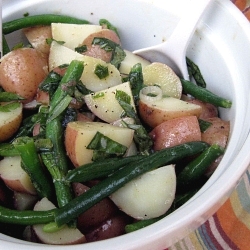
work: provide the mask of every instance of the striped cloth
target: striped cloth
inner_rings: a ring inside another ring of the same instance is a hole
[[[200,227],[185,238],[169,248],[168,250],[223,250],[250,250],[250,166],[249,168],[236,188],[233,192],[230,197],[220,209]],[[243,12],[246,17],[250,20],[250,8],[247,0],[234,0],[235,5]]]
[[[218,211],[201,226],[195,231],[190,234],[185,238],[168,249],[171,250],[188,250],[192,249],[199,250],[231,250],[229,249],[235,250],[239,249],[242,250],[246,250],[250,249],[250,167],[236,188],[233,192],[230,197]]]

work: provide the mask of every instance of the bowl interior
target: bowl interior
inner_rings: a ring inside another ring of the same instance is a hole
[[[231,128],[230,141],[224,157],[219,167],[202,189],[190,201],[166,218],[153,225],[134,233],[101,242],[84,245],[85,249],[162,249],[169,246],[205,221],[226,199],[247,167],[250,160],[248,155],[243,153],[249,142],[245,141],[249,131],[250,125],[246,118],[250,112],[248,97],[250,85],[246,84],[250,78],[250,72],[247,67],[250,63],[250,32],[249,23],[229,0],[217,0],[212,2],[204,16],[201,20],[188,48],[187,54],[200,68],[210,90],[234,101],[231,109],[220,109],[221,118],[231,121]],[[35,1],[21,0],[3,0],[3,20],[7,21],[21,17],[26,13],[33,14],[53,13],[70,15],[85,19],[96,24],[100,18],[105,18],[118,27],[123,47],[131,51],[160,43],[168,38],[188,5],[192,4],[192,0],[177,0],[173,1],[167,0],[121,0],[117,1],[109,0],[39,0]],[[1,245],[6,244],[7,249],[16,249],[16,245],[10,241],[21,242],[0,234]],[[18,31],[7,36],[7,40],[13,45],[23,37]],[[32,246],[28,247],[23,241],[18,248],[32,249]],[[65,246],[66,249],[79,249],[83,246]],[[38,248],[50,249],[50,246],[40,246]]]

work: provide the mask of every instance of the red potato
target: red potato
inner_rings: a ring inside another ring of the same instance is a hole
[[[93,150],[87,149],[87,147],[97,132],[101,133],[115,141],[127,147],[128,148],[131,144],[133,140],[134,130],[126,128],[117,127],[107,123],[99,122],[84,122],[78,121],[76,122],[69,122],[66,128],[65,135],[65,145],[66,151],[70,159],[76,168],[77,167],[83,165],[92,161]]]
[[[35,96],[39,85],[42,80],[47,76],[48,70],[47,60],[41,56],[41,53],[36,50],[32,48],[22,48],[11,51],[7,54],[1,59],[0,70],[0,84],[5,91],[15,93],[25,98],[24,104],[30,102]]]
[[[35,49],[41,52],[47,59],[49,54],[50,49],[50,45],[46,42],[46,39],[52,38],[52,35],[51,26],[34,26],[36,27],[31,27],[23,29],[23,31],[26,37],[34,49]]]
[[[165,64],[157,62],[154,62],[145,67],[144,68],[142,72],[143,74],[143,80],[145,85],[148,86],[152,86],[156,85],[160,87],[164,96],[168,96],[180,99],[182,94],[182,85],[180,79],[170,67]]]
[[[24,210],[33,209],[33,208],[35,204],[38,200],[38,196],[33,195],[25,193],[18,192],[14,192],[13,197],[14,206],[16,210]]]
[[[110,62],[112,57],[112,52],[108,52],[101,48],[100,47],[99,45],[92,45],[92,43],[93,39],[97,37],[106,38],[118,44],[120,44],[120,40],[116,33],[113,31],[109,29],[104,29],[102,30],[94,33],[90,35],[83,41],[82,45],[86,45],[87,47],[87,51],[83,53],[85,55],[101,59],[106,62]]]
[[[37,89],[37,92],[35,98],[36,102],[40,104],[47,105],[49,104],[49,96],[48,92],[45,92],[39,89]]]
[[[12,136],[14,135],[14,134],[18,129],[22,121],[23,113],[22,114],[23,109],[23,106],[20,102],[18,106],[18,107],[9,111],[10,112],[1,112],[0,110],[0,118],[1,116],[0,123],[0,142],[2,142],[8,139]]]
[[[95,227],[98,226],[112,216],[118,212],[118,209],[114,204],[109,198],[106,198],[96,204],[85,212],[80,215],[77,220],[77,226],[80,231],[84,234],[85,234]],[[77,196],[78,196],[85,192],[90,188],[80,183],[74,183],[73,186],[74,191],[76,195]]]
[[[225,121],[217,117],[213,117],[205,120],[212,123],[212,124],[205,132],[201,134],[201,140],[206,142],[210,144],[211,145],[213,144],[217,144],[221,146],[222,147],[226,147],[230,131],[230,123],[229,121]]]
[[[188,102],[199,105],[201,106],[202,110],[200,115],[199,118],[205,120],[209,118],[216,117],[218,117],[218,111],[217,107],[209,103],[205,103],[199,100],[195,99],[189,101]]]
[[[185,117],[181,117],[166,121],[162,123],[153,129],[150,133],[150,135],[154,142],[154,150],[160,150],[164,148],[170,147],[184,143],[194,141],[201,141],[201,133],[197,117],[195,116],[183,116]]]
[[[149,126],[153,128],[159,125],[164,122],[175,118],[187,116],[195,116],[199,117],[201,113],[201,107],[198,105],[183,101],[175,98],[169,97],[152,102],[147,102],[140,100],[139,103],[139,113],[141,117]]]
[[[63,228],[55,232],[46,232],[43,230],[44,224],[39,224],[37,225],[33,225],[33,229],[36,235],[38,240],[43,243],[54,245],[70,245],[84,243],[86,242],[86,239],[84,235],[76,228],[65,225]],[[35,206],[34,207],[34,211],[46,211],[54,209],[55,207],[47,198],[43,198],[41,201],[37,202]]]
[[[217,144],[224,148],[227,144],[230,131],[230,123],[229,121],[225,121],[217,117],[213,117],[215,118],[211,118],[207,119],[207,121],[212,123],[212,124],[205,132],[201,134],[201,140],[206,142],[210,144]],[[214,172],[223,157],[223,155],[216,159],[206,171],[206,175],[209,176]]]
[[[13,157],[6,157],[2,160],[0,162],[0,176],[8,188],[9,187],[12,191],[22,192],[34,195],[36,194],[36,191],[27,173],[22,169],[21,164],[21,157],[19,156],[15,156]]]
[[[87,242],[91,242],[103,240],[119,236],[124,234],[125,232],[125,226],[130,223],[131,223],[131,218],[126,215],[120,213],[112,217],[107,220],[101,225],[85,235]]]

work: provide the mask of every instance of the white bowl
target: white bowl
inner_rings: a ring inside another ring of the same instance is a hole
[[[249,120],[250,114],[249,96],[250,80],[250,30],[248,21],[229,0],[216,0],[210,5],[208,10],[201,20],[189,46],[187,55],[199,66],[208,84],[208,89],[233,101],[232,109],[219,109],[222,118],[231,120],[231,134],[227,150],[224,157],[216,171],[199,192],[190,200],[176,211],[160,221],[139,231],[104,241],[82,245],[68,246],[50,246],[25,242],[0,234],[0,244],[1,248],[12,250],[13,249],[54,249],[59,248],[75,250],[83,248],[87,250],[105,249],[109,250],[128,249],[163,249],[168,247],[185,236],[191,231],[195,229],[211,216],[229,196],[247,168],[250,161],[250,139],[248,135],[250,126]],[[89,20],[93,23],[98,23],[99,18],[105,18],[118,27],[124,48],[132,51],[141,48],[157,44],[168,38],[182,15],[186,10],[186,6],[191,4],[192,0],[121,0],[117,1],[111,0],[38,0],[34,1],[26,0],[3,0],[3,20],[7,21],[21,17],[26,13],[32,14],[53,13],[66,14]],[[9,35],[8,41],[13,40],[13,35]]]

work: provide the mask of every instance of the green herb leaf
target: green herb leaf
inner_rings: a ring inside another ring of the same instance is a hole
[[[143,81],[142,66],[140,63],[136,63],[131,69],[128,78],[129,83],[130,81],[131,88],[134,98],[135,104],[137,105],[139,98],[139,94],[140,90],[144,87]]]
[[[198,119],[199,124],[201,132],[203,133],[204,132],[212,125],[212,123],[201,119]]]
[[[105,28],[109,29],[114,31],[118,36],[119,37],[118,29],[109,22],[108,20],[104,19],[100,19],[99,22],[99,24]]]
[[[109,74],[108,67],[106,66],[104,66],[100,64],[98,64],[95,69],[94,73],[98,76],[99,79],[103,79],[107,77]]]
[[[16,108],[20,107],[20,103],[16,102],[11,102],[13,103],[4,104],[0,105],[0,112],[11,112],[13,110],[18,109]]]
[[[99,132],[97,132],[87,147],[87,149],[95,150],[94,151],[93,160],[96,160],[102,158],[106,158],[114,155],[117,156],[123,156],[127,149],[127,147],[115,141],[110,138]]]
[[[119,90],[117,90],[115,96],[116,99],[120,105],[123,109],[126,115],[127,116],[131,118],[135,119],[136,123],[140,121],[139,120],[138,118],[135,110],[131,104],[131,98],[126,92]]]
[[[14,101],[23,100],[26,99],[14,93],[8,92],[0,92],[0,102],[7,102]]]
[[[149,136],[146,130],[142,125],[138,117],[136,112],[131,104],[131,99],[129,95],[123,91],[116,90],[116,99],[125,112],[124,116],[127,116],[134,119],[136,124],[128,124],[124,123],[127,127],[134,130],[135,131],[134,138],[135,141],[141,154],[149,154],[150,149],[153,144],[152,140]]]
[[[39,87],[39,89],[45,92],[49,93],[50,98],[53,95],[57,88],[62,78],[62,76],[57,73],[53,71],[51,71],[48,75],[42,82]]]
[[[66,42],[62,41],[58,41],[52,38],[47,38],[46,41],[47,44],[50,45],[52,45],[50,44],[54,41],[61,45],[62,45]]]
[[[123,61],[126,56],[126,54],[119,44],[116,43],[106,38],[103,38],[97,37],[93,39],[92,44],[97,45],[99,45],[101,49],[103,49],[108,52],[112,52],[111,62],[110,63],[116,67],[119,68],[120,63]]]
[[[82,45],[82,46],[77,47],[76,46],[75,51],[79,53],[83,53],[87,51],[87,46],[86,45]]]

